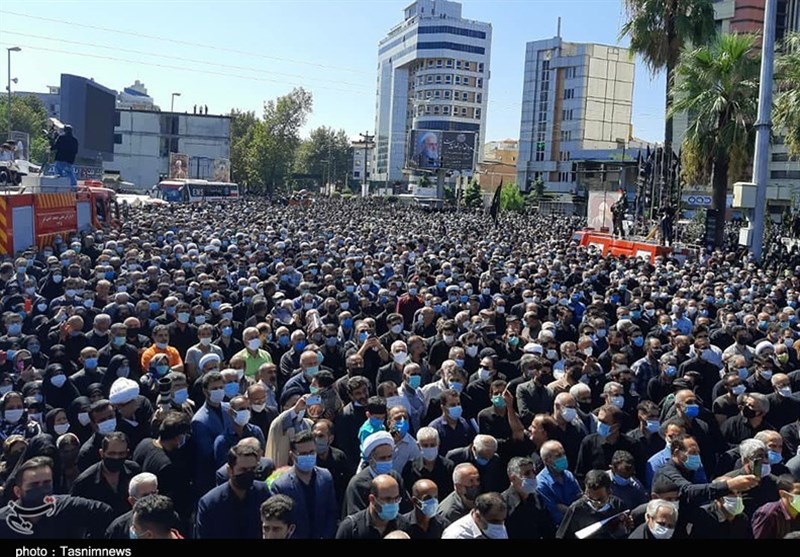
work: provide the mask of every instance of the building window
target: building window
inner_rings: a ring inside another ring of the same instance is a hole
[[[480,119],[481,117],[481,108],[475,108],[475,117],[476,119]]]
[[[446,75],[445,78],[445,83],[447,84],[451,84],[452,82],[452,75]]]
[[[119,128],[120,124],[120,117],[121,119],[120,111],[116,110],[118,111],[115,111],[115,115],[114,126]],[[51,105],[51,112],[55,112],[53,104]]]
[[[540,92],[540,102],[542,102],[546,103],[549,99],[549,92],[548,90],[544,90]]]
[[[455,77],[455,83],[456,85],[460,85],[461,83],[461,76],[457,75]]]
[[[770,179],[790,179],[795,180],[800,179],[800,170],[778,170],[770,172]]]
[[[572,79],[576,77],[576,72],[577,68],[575,67],[567,67],[565,70],[565,78],[568,79]]]
[[[571,141],[572,139],[572,135],[570,130],[562,130],[561,133],[561,141],[564,142]]]
[[[462,62],[461,60],[457,60],[456,63],[456,69],[461,69],[462,67]]]
[[[463,92],[462,95],[462,100],[465,101],[469,102],[469,93],[467,92]]]
[[[477,78],[476,83],[477,88],[483,88],[483,78]]]
[[[535,158],[536,162],[541,162],[545,160],[545,154],[543,149],[539,150],[537,147],[537,149]]]
[[[439,59],[437,59],[436,63],[436,67],[438,68],[442,68],[443,66],[443,60]]]
[[[448,105],[442,107],[442,113],[445,115],[449,115],[450,113],[450,106]]]
[[[441,108],[437,105],[434,105],[433,108],[433,114],[438,115],[439,113],[439,108]]]
[[[353,173],[353,177],[355,178],[359,178],[360,176],[360,171],[354,171]]]
[[[114,134],[114,144],[116,144],[121,145],[123,142],[122,138],[122,134]],[[119,114],[118,111],[117,114]]]
[[[574,89],[570,88],[571,89],[565,89],[564,92],[564,99],[573,99],[574,97]]]
[[[425,92],[425,97],[426,99],[430,99],[432,96],[432,91],[429,90]]]
[[[771,160],[774,162],[787,162],[788,160],[788,153],[772,153]]]
[[[563,109],[562,112],[562,120],[567,121],[572,120],[573,118],[573,109]]]
[[[435,90],[434,93],[434,98],[440,98],[441,92],[440,90]]]
[[[435,82],[437,83],[441,83],[442,81],[442,76],[440,75],[436,75],[435,78]]]
[[[453,60],[451,59],[447,59],[445,65],[448,68],[452,68],[453,66]]]
[[[539,122],[545,122],[547,119],[547,112],[545,111],[541,111],[539,112],[539,116],[538,118]]]
[[[563,162],[569,161],[570,159],[570,153],[567,151],[561,151],[559,154],[559,160]]]
[[[467,114],[467,109],[466,107],[462,107],[461,110],[461,114],[462,116],[466,116]]]
[[[451,97],[451,91],[449,90],[445,90],[444,93],[444,99],[448,99],[448,101]]]
[[[477,93],[476,95],[475,102],[480,104],[481,102],[482,104],[482,93]]]
[[[464,77],[463,79],[463,83],[465,86],[469,86],[470,84],[470,78],[468,77]]]
[[[356,158],[354,162],[354,163],[356,167],[360,167],[362,163],[362,161],[360,157],[363,155],[360,152],[355,155],[359,158]]]
[[[426,83],[433,83],[433,77],[432,75],[428,75],[426,79]]]
[[[433,68],[434,62],[432,59],[429,59],[427,62],[427,67],[429,68]]]
[[[483,73],[484,71],[484,63],[478,63],[478,71],[479,73]]]

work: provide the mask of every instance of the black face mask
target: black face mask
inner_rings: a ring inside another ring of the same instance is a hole
[[[746,406],[742,408],[742,415],[748,419],[756,417],[757,413],[758,412],[754,409]]]
[[[103,458],[103,464],[108,471],[112,473],[116,473],[122,471],[126,458]]]
[[[578,406],[582,412],[586,413],[590,413],[592,409],[592,403],[590,402],[578,402]]]
[[[249,471],[233,476],[232,480],[235,487],[241,490],[249,490],[252,486],[255,480],[255,471]]]
[[[465,498],[471,501],[475,501],[480,494],[480,486],[474,486],[465,488],[464,495]]]
[[[53,484],[46,484],[44,485],[37,485],[24,492],[20,500],[21,507],[32,509],[44,505],[44,498],[53,494]]]

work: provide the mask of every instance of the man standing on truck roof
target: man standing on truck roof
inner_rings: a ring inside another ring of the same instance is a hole
[[[73,136],[73,131],[71,125],[65,125],[63,129],[63,133],[57,136],[51,143],[51,150],[55,152],[55,173],[59,176],[66,176],[70,178],[70,185],[77,187],[77,178],[73,166],[78,151],[79,141]]]

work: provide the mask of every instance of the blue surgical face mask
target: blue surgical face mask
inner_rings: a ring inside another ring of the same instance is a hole
[[[690,418],[694,418],[698,416],[700,410],[699,405],[695,404],[688,404],[690,405],[686,405],[685,414],[686,416]]]
[[[421,376],[419,375],[413,375],[408,378],[408,385],[413,389],[417,389],[420,387],[421,383]]]
[[[280,346],[288,346],[288,345],[290,341],[290,337],[287,335],[283,335],[279,336],[278,341]]]
[[[384,422],[382,419],[375,417],[371,417],[370,416],[369,421],[370,426],[374,429],[378,429],[382,430],[384,427]]]
[[[702,465],[702,461],[700,455],[693,455],[691,454],[687,456],[685,463],[687,469],[694,471],[698,470]]]
[[[397,431],[401,437],[405,437],[409,430],[409,422],[404,419],[403,420],[399,420],[395,422],[394,427],[395,431]]]
[[[422,501],[417,505],[420,510],[425,517],[431,518],[436,515],[439,501],[435,498]]]
[[[310,472],[316,465],[317,457],[317,453],[307,455],[298,455],[296,458],[295,464],[298,469],[303,472]]]
[[[188,399],[188,388],[179,389],[173,393],[173,399],[176,404],[181,405],[185,403]]]
[[[399,503],[382,503],[378,514],[381,520],[388,521],[394,520],[398,516],[399,512]]]
[[[229,398],[236,396],[239,392],[239,384],[234,382],[230,383],[225,383],[224,388],[224,394]]]
[[[454,382],[450,382],[450,387],[451,389],[457,391],[455,392],[461,393],[463,389],[463,383],[456,381],[452,381]]]
[[[781,463],[783,459],[782,455],[780,452],[769,450],[768,453],[768,461],[770,465],[775,465]]]
[[[373,468],[377,475],[389,474],[393,468],[393,463],[390,459],[390,461],[374,461]]]
[[[448,415],[451,419],[455,420],[459,420],[461,418],[463,409],[460,405],[459,406],[455,406],[448,408]]]
[[[566,456],[562,454],[562,456],[554,460],[553,465],[554,469],[559,472],[564,472],[568,467],[568,460]]]
[[[659,420],[647,420],[646,425],[646,429],[649,433],[653,433],[658,432],[660,427],[660,423]]]
[[[609,436],[611,432],[611,426],[602,422],[599,422],[597,428],[597,433],[603,438],[605,438]]]

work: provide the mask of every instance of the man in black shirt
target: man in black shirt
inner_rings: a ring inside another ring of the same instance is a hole
[[[369,506],[364,509],[346,517],[339,525],[336,535],[336,539],[380,539],[388,533],[398,529],[399,508],[401,499],[399,483],[392,476],[386,475],[378,475],[371,481],[369,489]]]
[[[420,456],[405,465],[402,474],[405,486],[413,485],[423,479],[431,480],[437,486],[438,490],[443,495],[453,492],[453,484],[452,477],[455,464],[448,458],[439,454],[439,436],[437,431],[430,427],[423,427],[417,433],[417,442],[420,449]]]
[[[76,479],[71,491],[71,495],[104,502],[113,508],[117,516],[125,513],[130,509],[128,489],[130,480],[141,471],[138,464],[128,459],[129,454],[128,439],[124,433],[116,431],[105,436],[102,440],[102,448],[100,452],[101,461],[89,467]]]
[[[141,441],[134,451],[133,458],[141,467],[142,471],[153,473],[158,478],[159,492],[170,497],[175,504],[176,511],[184,522],[184,531],[192,531],[192,527],[187,529],[189,516],[193,510],[194,500],[191,481],[194,476],[190,461],[193,451],[185,444],[190,432],[189,418],[183,413],[171,411],[165,415],[160,425],[158,439],[146,438]]]
[[[334,439],[334,426],[331,421],[323,418],[317,421],[312,429],[317,453],[317,466],[327,469],[333,477],[334,488],[339,509],[343,505],[345,490],[352,474],[347,457],[343,451],[331,445]]]
[[[63,133],[57,136],[51,143],[51,150],[55,152],[55,172],[60,176],[65,176],[70,178],[72,186],[77,186],[77,179],[73,167],[79,146],[77,139],[73,135],[73,131],[71,125],[65,125],[63,129]]]
[[[400,529],[408,534],[411,539],[440,539],[445,527],[437,515],[438,497],[439,492],[437,486],[432,480],[422,479],[413,484],[412,491],[412,498],[413,510],[400,516],[398,522]]]
[[[592,469],[608,470],[614,453],[619,450],[627,451],[637,458],[637,470],[644,469],[639,463],[639,457],[636,445],[627,437],[621,434],[620,428],[624,413],[618,408],[610,403],[601,407],[598,412],[598,422],[597,433],[591,434],[585,437],[582,442],[579,450],[575,468],[575,475],[580,480]]]
[[[548,539],[554,537],[554,527],[549,515],[536,493],[537,483],[533,460],[526,457],[513,457],[508,465],[507,470],[510,486],[501,494],[507,505],[507,517],[505,523],[509,539]]]
[[[584,495],[573,503],[566,512],[556,534],[557,539],[576,539],[575,533],[595,523],[622,513],[625,509],[621,500],[611,494],[611,479],[605,470],[589,470],[586,475]],[[609,521],[593,535],[591,539],[615,539],[626,538],[632,525],[632,521],[629,515],[625,514]]]
[[[104,503],[65,495],[53,495],[53,479],[52,460],[47,457],[34,457],[22,464],[16,471],[16,484],[13,488],[13,501],[0,509],[0,539],[20,539],[32,541],[46,539],[82,539],[89,533],[93,539],[100,538],[114,516],[114,510]]]

